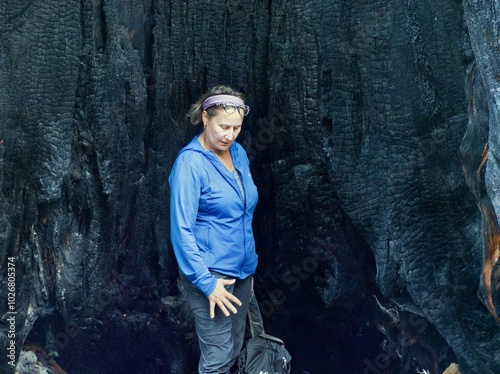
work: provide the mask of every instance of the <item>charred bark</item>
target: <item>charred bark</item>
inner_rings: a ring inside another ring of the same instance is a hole
[[[11,331],[15,332],[16,361],[24,344],[41,347],[68,373],[184,373],[196,371],[196,339],[180,286],[169,238],[168,175],[178,150],[197,132],[184,117],[188,106],[211,85],[225,82],[246,93],[251,107],[240,141],[248,151],[261,197],[254,224],[260,261],[255,286],[269,331],[283,338],[292,353],[294,372],[409,373],[419,369],[439,374],[455,360],[464,373],[498,373],[500,360],[495,354],[500,338],[498,323],[498,231],[497,104],[499,67],[496,2],[470,1],[253,1],[120,1],[114,0],[22,2],[0,4],[0,245],[2,280],[0,291],[0,372],[14,372],[8,358]],[[9,281],[14,276],[15,303],[9,299]]]

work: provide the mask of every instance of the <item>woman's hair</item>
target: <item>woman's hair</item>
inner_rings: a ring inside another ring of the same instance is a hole
[[[208,97],[221,94],[225,94],[234,96],[244,100],[245,98],[243,94],[239,92],[228,86],[222,85],[218,85],[213,87],[199,98],[190,108],[188,115],[190,119],[191,124],[196,125],[202,123],[202,114],[203,110],[202,105],[203,103]],[[209,117],[215,116],[220,109],[216,107],[211,107],[206,110]]]

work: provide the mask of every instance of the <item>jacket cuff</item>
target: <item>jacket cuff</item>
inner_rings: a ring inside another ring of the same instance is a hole
[[[209,274],[204,277],[196,282],[195,286],[201,290],[205,295],[207,297],[215,290],[217,282],[217,279],[211,274]]]

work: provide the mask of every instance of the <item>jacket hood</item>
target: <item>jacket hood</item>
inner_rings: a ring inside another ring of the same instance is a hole
[[[178,156],[184,152],[189,151],[195,151],[201,153],[215,165],[222,165],[213,151],[204,149],[198,139],[199,134],[197,134],[185,147],[180,150]],[[229,148],[231,153],[234,165],[238,170],[240,166],[238,154],[238,147],[242,147],[236,141],[231,144]]]

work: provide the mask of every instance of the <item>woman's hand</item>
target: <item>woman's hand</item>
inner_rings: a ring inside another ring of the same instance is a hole
[[[225,286],[230,285],[235,283],[235,279],[217,279],[216,287],[212,293],[208,296],[210,311],[210,317],[214,319],[215,313],[215,305],[219,306],[226,317],[230,315],[228,308],[232,313],[236,314],[237,310],[233,304],[242,305],[241,301],[232,294],[226,290]]]

